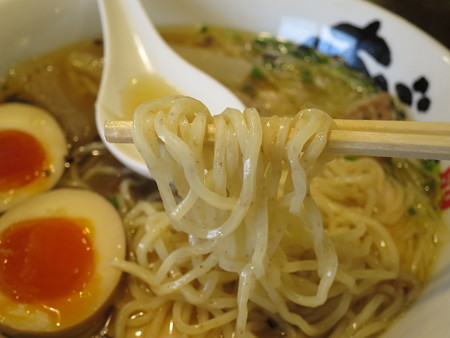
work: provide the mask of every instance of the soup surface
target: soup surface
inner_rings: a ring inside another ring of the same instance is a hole
[[[366,336],[380,333],[416,299],[430,274],[445,229],[440,210],[440,162],[428,160],[381,159],[342,157],[329,163],[322,173],[311,182],[311,194],[316,199],[322,215],[325,229],[333,240],[343,267],[341,280],[336,282],[328,300],[318,307],[299,306],[286,301],[291,310],[310,323],[317,323],[335,311],[341,294],[352,294],[348,310],[325,332],[318,331],[317,336],[349,336],[356,333]],[[342,61],[267,35],[214,27],[198,26],[194,27],[169,27],[161,30],[164,37],[182,56],[215,77],[233,90],[247,106],[256,108],[261,115],[293,116],[303,108],[320,108],[335,118],[388,119],[405,119],[405,114],[390,95],[384,92],[367,75],[349,69]],[[123,217],[128,244],[128,259],[119,267],[126,270],[127,264],[137,264],[140,255],[145,255],[150,269],[159,264],[155,252],[141,253],[142,241],[152,231],[146,220],[155,217],[155,222],[167,222],[155,183],[140,177],[118,163],[99,140],[94,123],[94,104],[101,76],[103,48],[101,39],[79,43],[13,67],[3,83],[0,98],[1,102],[25,102],[44,108],[52,113],[64,130],[69,150],[65,172],[57,187],[74,187],[96,191],[112,202]],[[183,328],[173,321],[173,303],[183,295],[177,293],[171,298],[158,297],[157,293],[136,274],[129,273],[115,303],[111,321],[100,334],[115,336],[149,336],[153,333],[182,336]],[[356,236],[359,230],[334,218],[337,213],[352,212],[380,224],[383,233],[393,241],[399,260],[395,269],[389,270],[385,278],[365,274],[365,270],[382,262],[386,253],[383,249],[386,245],[374,232]],[[278,314],[252,303],[248,321],[259,324],[249,326],[254,335],[264,337],[302,335],[301,330]],[[188,236],[171,229],[158,235],[169,251],[189,241]],[[188,323],[197,327],[200,321],[215,318],[213,313],[197,307],[192,318],[183,318]],[[233,320],[226,325],[201,334],[206,336],[227,334],[233,331]],[[342,277],[350,266],[358,270],[353,287]],[[230,275],[224,292],[233,296],[239,279]],[[315,279],[313,273],[304,272],[295,277],[306,285]],[[300,253],[299,259],[308,260],[312,254],[306,249]],[[133,307],[141,298],[147,300],[148,307]],[[291,247],[299,242],[294,233],[287,241]],[[201,279],[192,287],[202,288]],[[359,313],[368,314],[363,319]],[[355,253],[349,260],[349,252]]]

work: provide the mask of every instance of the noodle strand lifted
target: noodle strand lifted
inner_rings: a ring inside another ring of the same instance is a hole
[[[219,115],[211,116],[203,104],[191,98],[176,96],[144,103],[136,110],[134,124],[134,140],[158,186],[163,205],[146,206],[148,202],[138,203],[124,218],[134,234],[130,244],[134,256],[128,261],[115,262],[116,266],[129,273],[132,300],[119,309],[115,329],[118,337],[138,326],[144,336],[168,329],[190,336],[250,336],[297,335],[342,337],[357,334],[367,336],[385,329],[389,317],[399,313],[411,299],[406,295],[417,294],[420,283],[402,268],[396,244],[389,229],[384,226],[389,223],[394,229],[404,216],[395,209],[403,208],[403,204],[384,205],[381,191],[375,190],[364,195],[358,190],[359,185],[372,184],[404,199],[400,185],[387,181],[375,161],[366,164],[363,158],[353,176],[347,173],[340,178],[340,168],[322,154],[333,120],[320,110],[302,110],[294,118],[272,117],[263,125],[256,109],[246,109],[243,113],[229,108]],[[205,139],[208,124],[213,124],[216,129],[214,143]],[[364,175],[365,169],[374,171],[376,175]],[[348,185],[349,180],[356,180],[346,189],[341,189],[342,185]],[[352,202],[354,207],[342,208]],[[289,137],[292,128],[296,132]],[[417,262],[419,256],[410,259]]]

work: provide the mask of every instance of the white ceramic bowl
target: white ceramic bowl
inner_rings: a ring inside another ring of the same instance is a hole
[[[303,43],[315,43],[325,53],[338,53],[356,62],[362,62],[370,74],[383,76],[391,93],[396,95],[397,89],[402,91],[410,106],[413,118],[419,120],[450,121],[448,105],[450,89],[450,54],[448,50],[421,31],[400,18],[367,2],[355,0],[325,0],[319,1],[297,0],[170,0],[149,0],[144,4],[156,24],[164,25],[181,24],[204,24],[225,26],[254,31],[265,31]],[[0,75],[5,74],[11,64],[68,44],[101,35],[101,28],[95,0],[0,0]],[[449,335],[448,313],[450,309],[450,245],[448,245],[440,257],[432,280],[416,305],[386,333],[384,337],[445,337]]]

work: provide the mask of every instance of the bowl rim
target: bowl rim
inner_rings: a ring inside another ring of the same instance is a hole
[[[8,28],[0,32],[0,47],[4,52],[0,66],[0,75],[4,74],[13,61],[26,59],[69,43],[78,41],[78,37],[92,38],[101,34],[101,28],[94,0],[40,0],[38,8],[31,8],[30,4],[34,0],[0,0],[0,23],[6,24]],[[450,121],[447,105],[445,91],[450,92],[450,50],[429,34],[400,16],[389,11],[376,4],[361,0],[324,0],[320,2],[304,0],[279,0],[276,6],[289,8],[295,6],[300,12],[305,10],[301,6],[316,6],[349,9],[352,5],[360,11],[355,20],[359,22],[368,17],[368,13],[381,18],[403,32],[408,31],[414,38],[414,43],[423,44],[416,52],[421,56],[434,55],[429,61],[425,61],[426,69],[437,69],[435,79],[444,77],[441,90],[443,101],[438,117]],[[449,307],[450,299],[450,243],[444,247],[436,267],[435,277],[428,285],[417,303],[385,333],[383,337],[394,337],[411,335],[427,337],[430,333],[437,334],[447,334],[448,321],[444,311],[436,311],[436,309]],[[169,5],[180,4],[186,6],[187,3],[198,6],[211,0],[154,0],[144,4],[148,10],[163,9]],[[229,0],[227,4],[239,4],[249,10],[254,6],[263,4],[268,6],[272,0]],[[30,24],[30,14],[40,19],[33,26],[33,37],[26,32]],[[168,23],[168,18],[161,16],[160,24]],[[440,67],[432,67],[437,60],[442,63]],[[422,323],[410,328],[408,322]],[[224,2],[216,2],[220,11]],[[56,37],[54,41],[48,40],[52,34]],[[324,23],[326,19],[325,14],[320,18]],[[417,310],[417,305],[423,306],[423,310]],[[63,31],[68,31],[67,36],[59,33]],[[416,115],[426,121],[426,116]],[[177,15],[182,15],[182,8],[178,11]],[[190,11],[184,14],[194,15]],[[238,14],[236,20],[241,18]],[[397,40],[402,40],[401,35]]]

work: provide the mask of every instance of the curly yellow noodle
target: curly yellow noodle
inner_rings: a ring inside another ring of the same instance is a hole
[[[364,158],[351,162],[341,158],[331,161],[323,152],[332,122],[329,116],[319,110],[303,110],[295,118],[271,117],[264,125],[255,109],[246,109],[243,113],[231,108],[213,117],[200,102],[190,98],[178,96],[145,103],[137,109],[134,122],[134,140],[157,184],[162,203],[150,200],[132,204],[125,190],[119,202],[130,237],[130,260],[113,262],[115,266],[128,273],[127,287],[130,299],[121,302],[114,320],[116,336],[120,338],[139,331],[142,336],[151,337],[168,334],[186,337],[304,337],[367,337],[382,332],[419,294],[427,263],[431,263],[424,244],[417,239],[426,231],[430,235],[435,229],[412,227],[405,210],[423,200],[420,194],[409,194],[401,184],[390,177],[376,160]],[[207,140],[207,125],[215,126],[214,141]],[[120,189],[130,189],[125,180]],[[437,219],[437,215],[429,214],[430,219]],[[411,272],[416,269],[418,278]]]

